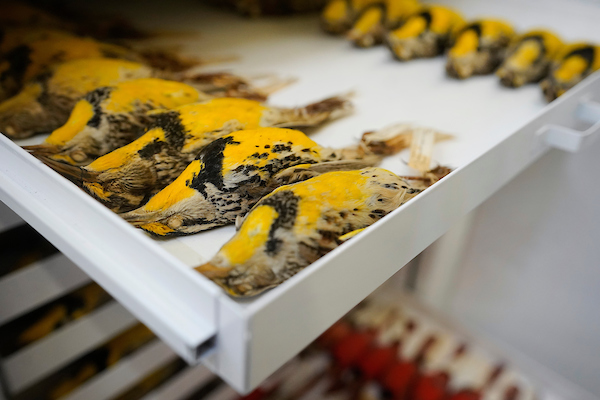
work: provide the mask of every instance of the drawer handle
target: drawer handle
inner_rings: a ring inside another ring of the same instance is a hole
[[[571,152],[577,152],[591,145],[600,135],[600,103],[592,101],[586,100],[579,103],[576,109],[575,113],[578,119],[592,124],[592,126],[583,131],[554,124],[546,125],[537,132],[539,135],[543,135],[545,143],[549,146]]]

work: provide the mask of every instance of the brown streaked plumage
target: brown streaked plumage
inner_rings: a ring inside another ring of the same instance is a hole
[[[65,31],[36,28],[32,29],[7,27],[0,30],[2,57],[0,61],[0,101],[16,94],[27,83],[40,74],[45,72],[54,65],[71,60],[93,58],[115,58],[143,63],[158,71],[169,73],[182,73],[203,63],[200,59],[194,57],[180,55],[172,51],[148,48],[144,49],[137,49],[100,41],[89,37],[84,37]]]
[[[134,79],[154,77],[185,82],[200,91],[215,97],[223,96],[249,98],[264,101],[271,90],[276,90],[281,87],[276,85],[262,89],[257,89],[245,79],[226,73],[193,74],[185,73],[169,73],[156,70],[144,64],[117,59],[91,58],[70,61],[56,65],[30,82],[16,95],[5,101],[0,103],[0,131],[12,139],[23,139],[38,133],[47,133],[59,128],[66,123],[71,112],[76,103],[89,92],[104,86],[111,86],[120,82]]]
[[[238,297],[254,296],[281,283],[336,247],[340,237],[358,229],[368,227],[422,191],[390,172],[380,168],[369,168],[356,171],[330,172],[296,184],[283,186],[261,199],[245,217],[233,238],[229,240],[209,262],[196,268],[200,272],[224,288],[230,295]]]
[[[506,48],[510,42],[514,35],[514,29],[507,23],[501,20],[491,19],[484,19],[469,23],[457,35],[456,41],[447,53],[447,58],[446,71],[449,76],[459,79],[464,79],[474,75],[482,75],[492,73],[503,60]]]
[[[600,46],[594,44],[581,42],[566,45],[561,50],[551,66],[550,71],[546,79],[541,82],[541,86],[546,99],[550,102],[563,94],[592,73],[600,68]]]
[[[422,7],[424,8],[410,16],[400,27],[389,32],[386,37],[386,43],[396,59],[403,61],[419,58],[434,57],[443,53],[447,47],[452,41],[456,34],[464,25],[464,21],[461,15],[451,9],[441,6],[434,5]]]
[[[533,30],[519,36],[512,42],[507,51],[507,56],[495,74],[499,77],[502,85],[515,88],[519,87],[531,82],[538,82],[548,74],[550,65],[557,55],[563,45],[559,37],[553,33],[547,30]]]
[[[382,4],[384,0],[330,0],[323,10],[321,16],[321,27],[327,32],[333,34],[338,34],[343,33],[352,27],[352,25],[360,13],[368,7],[374,4]]]
[[[42,145],[23,147],[36,156],[47,156],[55,160],[74,165],[87,165],[95,159],[129,143],[144,133],[145,126],[151,123],[152,117],[147,111],[158,109],[169,109],[194,102],[209,100],[209,96],[184,83],[153,78],[144,78],[119,83],[113,86],[105,86],[92,91],[76,104],[67,122],[48,137]]]
[[[413,14],[419,11],[422,7],[417,0],[386,0],[381,3],[377,3],[369,6],[360,13],[351,29],[346,34],[346,38],[359,47],[370,47],[382,43],[385,37],[386,31],[396,29],[408,18]]]
[[[263,128],[239,131],[217,139],[204,148],[175,181],[154,196],[141,208],[121,215],[124,219],[156,236],[169,236],[188,235],[235,222],[236,218],[243,216],[258,200],[279,186],[303,180],[330,171],[359,169],[375,165],[387,154],[393,153],[407,147],[411,140],[412,130],[405,125],[398,125],[396,130],[386,129],[387,146],[383,147],[379,139],[372,148],[369,138],[385,135],[373,133],[365,136],[359,145],[340,149],[323,148],[299,131],[279,128]]]
[[[122,60],[98,58],[92,59],[75,60],[57,65],[49,73],[41,75],[32,82],[28,83],[20,93],[5,101],[0,103],[0,131],[12,139],[21,139],[29,137],[37,133],[51,132],[66,123],[70,113],[77,101],[87,93],[99,87],[113,85],[119,82],[134,79],[151,77],[154,73],[151,68],[140,63]]]
[[[54,65],[71,60],[93,58],[114,58],[140,62],[140,58],[130,50],[124,47],[96,41],[90,38],[82,38],[70,35],[43,37],[15,47],[3,55],[0,65],[0,100],[4,100],[18,93],[25,84]]]
[[[255,101],[244,99],[221,98],[179,107],[170,111],[152,112],[153,121],[145,134],[128,145],[118,149],[99,158],[87,166],[82,168],[70,166],[47,159],[42,160],[62,174],[79,184],[90,194],[115,212],[129,211],[142,205],[154,194],[162,189],[176,179],[196,156],[201,149],[218,138],[238,130],[272,126],[284,127],[293,126],[316,126],[328,120],[347,114],[353,107],[347,97],[334,97],[299,108],[284,108],[270,107]]]

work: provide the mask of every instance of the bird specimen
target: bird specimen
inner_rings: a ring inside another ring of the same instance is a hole
[[[387,0],[380,4],[371,5],[361,12],[351,29],[347,32],[346,37],[358,47],[370,47],[382,43],[384,39],[386,30],[395,29],[405,21],[410,16],[418,11],[422,8],[419,4],[417,0]]]
[[[43,132],[50,132],[66,123],[70,113],[76,102],[87,93],[99,87],[113,85],[119,82],[133,79],[150,77],[154,74],[151,68],[140,63],[122,60],[98,58],[77,60],[59,64],[48,73],[27,84],[18,94],[0,104],[0,131],[12,139],[22,139]]]
[[[343,33],[352,27],[352,25],[359,14],[369,6],[375,4],[381,4],[383,0],[331,0],[325,7],[321,15],[321,24],[324,30],[330,33],[335,34]]]
[[[339,245],[339,237],[356,230],[367,227],[409,200],[422,191],[389,171],[379,168],[368,168],[364,170],[331,172],[291,185],[282,186],[260,200],[244,218],[235,234],[209,262],[195,268],[224,288],[230,295],[243,297],[256,295],[269,288],[276,286]]]
[[[85,167],[70,166],[50,159],[41,158],[51,167],[83,187],[83,189],[115,212],[124,212],[137,208],[143,204],[154,194],[162,189],[176,179],[196,156],[201,149],[213,141],[234,131],[264,127],[315,126],[327,120],[339,117],[349,112],[352,107],[347,97],[334,97],[299,108],[284,108],[270,107],[253,100],[229,98],[214,99],[203,103],[196,103],[179,107],[169,111],[151,111],[153,122],[149,125],[145,134],[131,143],[99,158]]]
[[[109,86],[128,80],[153,77],[181,81],[189,84],[195,88],[212,96],[245,97],[261,100],[265,99],[270,90],[275,90],[279,88],[275,83],[271,88],[256,89],[244,79],[227,73],[190,74],[159,71],[140,63],[116,59],[97,58],[70,61],[56,65],[26,85],[21,92],[0,104],[0,131],[12,139],[23,139],[38,133],[47,133],[59,128],[66,123],[76,103],[89,92],[100,87]]]
[[[489,19],[485,19],[470,23],[461,30],[458,34],[455,42],[448,52],[447,59],[446,70],[449,76],[460,79],[464,79],[474,75],[479,75],[492,73],[497,67],[503,59],[504,53],[510,41],[514,35],[514,29],[507,23],[501,20]]]
[[[20,45],[5,53],[0,61],[0,100],[5,100],[19,92],[23,85],[55,64],[76,59],[97,58],[114,58],[142,62],[144,61],[129,49],[117,45],[99,42],[93,39],[65,35],[57,37],[45,37]]]
[[[71,31],[45,27],[22,25],[12,26],[0,26],[0,57],[4,63],[4,67],[13,69],[12,74],[5,77],[15,79],[14,75],[19,69],[23,69],[21,73],[26,74],[26,68],[34,69],[29,78],[55,63],[71,59],[89,58],[88,54],[97,52],[108,53],[102,57],[129,59],[127,60],[142,62],[158,70],[173,72],[181,72],[207,62],[227,60],[226,58],[211,60],[203,60],[193,57],[181,55],[175,52],[153,47],[144,46],[138,43],[135,47],[126,46],[100,42],[90,37],[82,37]],[[65,50],[68,46],[75,47],[66,52]]]
[[[448,49],[446,68],[448,76],[459,79],[464,79],[473,75],[491,74],[495,69],[502,85],[517,88],[527,83],[540,81],[546,100],[552,101],[590,74],[600,68],[600,46],[590,43],[577,43],[565,46],[554,33],[545,29],[536,29],[517,36],[508,22],[496,19],[481,19],[467,25],[459,13],[440,5],[420,5],[417,0],[330,0],[321,15],[321,27],[329,33],[338,34],[345,33],[346,37],[358,47],[370,47],[384,42],[397,60],[403,61],[440,55]]]
[[[443,52],[455,36],[464,26],[464,20],[458,13],[448,8],[440,6],[433,5],[424,8],[410,17],[398,28],[392,31],[388,32],[386,39],[388,46],[396,58],[403,61],[416,58],[433,57],[442,54]]]
[[[144,127],[150,123],[152,116],[146,112],[155,109],[170,109],[183,105],[209,99],[209,96],[184,83],[153,78],[144,78],[119,83],[113,86],[105,86],[92,91],[76,104],[67,122],[61,127],[55,130],[41,145],[24,147],[35,155],[43,155],[73,165],[86,165],[97,158],[129,143],[144,133]]]
[[[339,149],[323,148],[299,131],[279,128],[263,128],[239,131],[217,139],[204,148],[175,181],[154,196],[141,208],[121,215],[124,219],[156,236],[170,236],[187,235],[235,222],[236,218],[243,216],[260,198],[282,185],[299,181],[329,171],[359,169],[375,165],[387,154],[394,153],[410,145],[413,130],[420,129],[409,125],[397,125],[390,128],[364,135],[360,145]]]
[[[100,41],[90,37],[81,37],[70,32],[51,29],[20,27],[14,28],[8,27],[0,29],[0,45],[2,49],[0,61],[0,100],[4,100],[16,94],[27,83],[56,64],[76,59],[99,58],[115,58],[139,62],[147,65],[158,71],[169,73],[182,73],[205,62],[201,59],[181,55],[171,51],[150,48],[144,49],[137,49]]]
[[[544,78],[548,73],[552,61],[557,55],[563,45],[561,40],[552,32],[545,30],[534,30],[521,35],[509,46],[506,57],[496,72],[496,74],[500,79],[501,84],[508,87],[518,87],[531,82],[537,82]]]
[[[541,82],[541,86],[545,96],[548,101],[552,101],[563,94],[593,72],[600,69],[600,46],[593,45],[588,43],[577,43],[564,46],[553,63],[550,68],[550,72],[546,79]]]

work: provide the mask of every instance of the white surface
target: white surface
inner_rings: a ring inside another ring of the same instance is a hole
[[[129,356],[125,357],[116,364],[106,369],[89,381],[80,386],[62,400],[103,400],[113,398],[125,392],[133,387],[141,380],[156,370],[175,360],[177,356],[170,348],[159,340],[155,340]]]
[[[587,123],[591,125],[583,129],[570,128],[551,124],[544,128],[540,134],[545,136],[545,142],[555,148],[571,152],[576,152],[589,147],[597,140],[600,135],[600,105],[597,101],[585,100],[582,99],[575,113],[584,125]]]
[[[415,288],[416,295],[426,304],[442,309],[448,302],[456,284],[457,272],[462,268],[463,257],[468,235],[472,226],[473,211],[468,214],[449,231],[431,245],[416,259],[418,264],[418,272],[416,277]]]
[[[0,170],[0,197],[94,278],[187,360],[194,360],[198,346],[217,331],[215,351],[205,361],[238,390],[249,391],[453,225],[548,149],[544,137],[535,134],[546,123],[559,123],[574,128],[581,128],[572,115],[585,88],[573,91],[547,109],[551,114],[539,114],[546,105],[537,86],[531,85],[518,90],[502,88],[494,77],[477,77],[462,82],[445,78],[443,58],[397,63],[383,47],[364,50],[355,49],[341,39],[322,34],[314,17],[248,20],[201,8],[196,1],[176,3],[148,3],[141,12],[134,3],[102,3],[106,10],[114,8],[153,29],[164,28],[200,31],[199,38],[172,37],[164,40],[164,44],[185,43],[184,50],[206,56],[239,54],[241,61],[224,67],[249,75],[267,72],[299,78],[299,82],[273,95],[271,104],[290,106],[303,104],[334,94],[356,90],[356,114],[323,127],[313,138],[323,145],[338,147],[354,144],[363,132],[398,122],[415,122],[455,134],[457,139],[439,144],[434,155],[436,162],[458,168],[452,175],[274,290],[249,301],[233,301],[205,278],[185,268],[209,259],[232,234],[232,226],[168,242],[155,242],[136,231],[63,179],[5,141],[0,148]],[[455,1],[456,7],[474,13],[511,14],[521,27],[539,25],[550,12],[549,25],[560,19],[557,30],[600,40],[600,32],[595,29],[600,10],[592,3],[551,2],[563,6],[558,10],[536,3],[539,13],[522,13],[521,1],[481,2],[474,1]],[[411,173],[401,160],[407,156],[406,152],[385,160],[382,166],[400,174]],[[540,119],[520,128],[538,114]],[[173,258],[159,248],[161,243],[166,251],[175,253]],[[561,9],[580,9],[575,15]]]
[[[214,374],[204,366],[199,365],[194,367],[190,367],[184,370],[171,379],[166,383],[143,398],[143,400],[181,400],[187,398],[212,380],[216,378]]]
[[[27,388],[34,383],[48,376],[52,373],[109,340],[120,332],[136,324],[137,320],[118,303],[112,302],[85,316],[57,330],[48,336],[5,358],[1,365],[7,388],[11,393],[17,393]]]
[[[600,363],[600,253],[600,212],[598,207],[600,187],[596,182],[596,173],[600,167],[599,157],[600,144],[596,143],[585,151],[575,156],[557,151],[552,152],[539,161],[478,209],[462,272],[458,277],[451,306],[454,315],[466,323],[493,334],[554,370],[600,396],[600,382],[597,377]]]
[[[59,253],[46,258],[27,267],[0,279],[0,324],[3,324],[31,310],[70,292],[90,281],[89,277],[63,255]]]

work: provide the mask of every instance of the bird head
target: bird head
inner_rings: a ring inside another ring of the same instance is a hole
[[[233,238],[223,246],[211,261],[195,268],[200,272],[223,287],[233,296],[252,296],[260,293],[267,289],[276,285],[299,270],[307,265],[300,253],[300,244],[296,239],[293,230],[297,215],[299,199],[291,190],[279,190],[261,201],[244,219]]]

